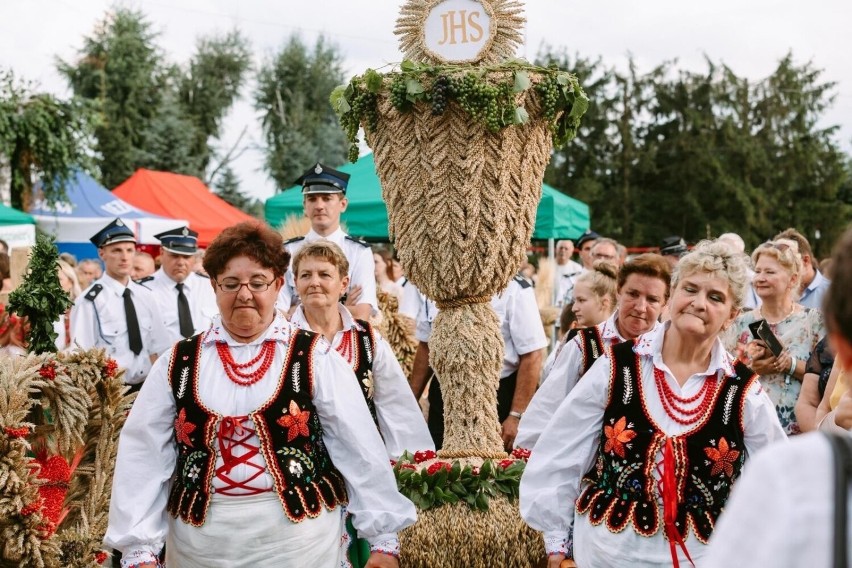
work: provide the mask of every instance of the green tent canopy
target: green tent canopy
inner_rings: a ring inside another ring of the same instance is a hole
[[[388,220],[386,206],[382,199],[380,182],[376,173],[373,153],[361,157],[357,162],[342,166],[338,169],[350,175],[347,196],[349,204],[341,219],[350,234],[364,238],[378,240],[388,240]],[[590,227],[589,209],[587,205],[562,193],[543,183],[543,195],[538,207],[533,239],[576,239]],[[291,215],[299,216],[303,215],[302,196],[298,186],[294,186],[265,201],[265,217],[270,226],[278,227]]]
[[[33,217],[16,209],[0,204],[0,226],[15,225],[35,225],[35,221]]]

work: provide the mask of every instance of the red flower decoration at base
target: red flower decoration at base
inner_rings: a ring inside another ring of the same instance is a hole
[[[414,457],[414,461],[417,463],[422,463],[431,459],[435,459],[437,456],[435,452],[431,450],[427,450],[423,451],[419,451],[415,452]]]
[[[447,471],[451,470],[452,466],[450,463],[444,462],[435,462],[427,468],[427,472],[429,475],[433,475],[443,469],[447,470]]]
[[[498,464],[501,468],[505,469],[516,463],[516,460],[512,459],[502,459]]]
[[[98,564],[102,564],[106,561],[108,557],[107,553],[103,551],[98,551],[100,552],[95,553],[95,560]]]

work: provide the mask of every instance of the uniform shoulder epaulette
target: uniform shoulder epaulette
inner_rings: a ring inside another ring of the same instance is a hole
[[[96,282],[85,295],[86,299],[93,302],[103,289],[102,285]]]
[[[284,241],[283,245],[287,245],[301,241],[305,239],[305,236],[301,236],[297,237],[294,237]]]
[[[512,278],[521,286],[521,288],[527,289],[525,288],[529,288],[533,285],[527,280],[520,275],[516,275]]]
[[[362,239],[348,235],[346,235],[346,239],[361,245],[361,246],[369,248],[370,247],[369,243]]]
[[[149,287],[144,285],[145,284],[155,279],[153,275],[149,275],[139,279],[133,281],[137,284],[142,285],[147,288]]]

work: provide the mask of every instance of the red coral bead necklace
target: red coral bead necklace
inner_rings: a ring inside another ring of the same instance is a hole
[[[693,397],[682,397],[673,391],[665,379],[664,373],[661,369],[654,367],[654,374],[655,381],[662,405],[667,415],[681,425],[688,426],[696,423],[704,417],[715,397],[718,384],[717,375],[707,376],[702,387]],[[685,408],[685,406],[700,400],[700,403],[692,408]]]
[[[229,347],[226,342],[217,342],[216,345],[218,354],[227,375],[232,382],[241,386],[249,386],[258,382],[268,371],[274,359],[275,351],[275,341],[265,341],[257,356],[245,363],[236,363],[233,358]],[[248,370],[255,366],[255,370]]]

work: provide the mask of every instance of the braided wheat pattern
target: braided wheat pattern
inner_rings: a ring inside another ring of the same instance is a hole
[[[544,556],[543,542],[540,534],[527,526],[520,517],[516,503],[510,503],[504,495],[490,497],[488,514],[472,510],[464,502],[418,511],[418,523],[400,532],[400,539],[406,568],[489,568],[497,566],[517,568],[536,565]]]
[[[521,264],[532,233],[544,170],[549,159],[552,141],[546,121],[535,120],[494,133],[472,119],[452,101],[442,116],[434,116],[422,102],[409,112],[397,112],[384,93],[378,100],[380,118],[376,130],[367,132],[368,141],[374,150],[376,166],[389,212],[389,227],[407,276],[420,290],[445,308],[436,318],[430,343],[430,362],[441,380],[445,398],[445,451],[474,455],[491,455],[502,450],[495,408],[503,346],[497,319],[487,302],[490,297],[504,289]],[[532,116],[541,115],[533,88],[517,95]],[[491,71],[498,80],[504,71]]]

